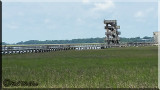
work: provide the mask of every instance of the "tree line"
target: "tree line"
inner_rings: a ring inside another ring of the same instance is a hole
[[[101,38],[91,38],[79,39],[65,40],[48,40],[42,41],[36,40],[22,41],[15,44],[19,44],[17,45],[25,44],[67,44],[82,43],[104,43],[105,41],[105,37]],[[120,41],[121,43],[132,42],[153,42],[153,37],[148,37],[146,36],[142,38],[138,37],[130,38],[120,37]],[[2,45],[8,45],[8,43],[4,42],[2,42]]]

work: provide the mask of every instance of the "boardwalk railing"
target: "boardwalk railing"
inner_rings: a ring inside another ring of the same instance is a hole
[[[2,45],[2,49],[1,53],[4,54],[11,54],[20,53],[18,54],[23,53],[35,53],[48,52],[55,51],[70,50],[80,50],[95,49],[101,49],[115,47],[120,47],[135,46],[144,46],[153,45],[153,43],[130,43],[115,45],[108,45],[104,43],[85,43],[81,44],[50,44],[34,45]]]

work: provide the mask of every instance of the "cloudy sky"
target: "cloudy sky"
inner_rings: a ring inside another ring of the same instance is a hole
[[[151,0],[147,2],[143,2],[133,1],[130,2],[122,0],[120,1],[111,0],[95,1],[87,0],[69,1],[65,1],[61,0],[61,2],[55,0],[49,1],[42,0],[40,1],[33,0],[31,1],[28,0],[23,2],[17,1],[3,0],[2,7],[2,41],[9,43],[16,43],[20,41],[35,40],[67,40],[81,38],[86,38],[105,37],[104,22],[103,24],[104,19],[109,20],[117,20],[117,24],[120,25],[120,29],[121,33],[120,37],[137,37],[152,36],[154,31],[158,31],[158,2]]]

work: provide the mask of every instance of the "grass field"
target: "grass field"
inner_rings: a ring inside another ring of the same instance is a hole
[[[68,51],[61,51],[41,53],[21,54],[10,55],[6,55],[2,56],[2,80],[6,79],[10,79],[16,81],[34,81],[38,83],[38,86],[34,86],[40,88],[46,87],[53,88],[110,88],[157,88],[158,86],[158,47],[129,47],[127,48],[113,48],[98,50],[88,50],[76,51],[72,50]]]

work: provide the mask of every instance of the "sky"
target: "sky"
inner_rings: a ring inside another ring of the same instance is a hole
[[[158,2],[154,1],[145,2],[141,2],[135,1],[129,2],[122,0],[121,1],[109,0],[98,1],[90,0],[68,1],[53,1],[55,0],[50,1],[40,0],[43,2],[37,1],[28,1],[22,0],[25,2],[17,1],[19,0],[13,2],[8,0],[2,0],[2,41],[8,43],[16,43],[21,41],[36,40],[42,40],[40,41],[49,40],[68,40],[82,38],[92,38],[101,37],[99,38],[105,37],[105,31],[104,26],[106,25],[102,22],[105,20],[117,20],[117,23],[120,27],[119,31],[121,32],[120,37],[136,37],[153,36],[153,32],[158,31]]]

